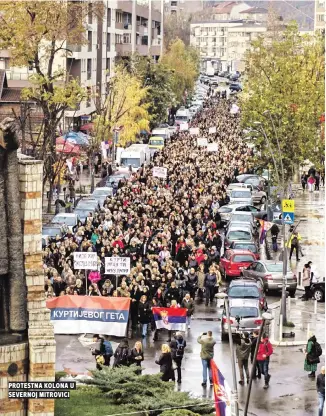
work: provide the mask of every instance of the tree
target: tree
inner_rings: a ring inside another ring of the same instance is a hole
[[[84,90],[77,79],[72,79],[65,69],[55,63],[70,56],[71,52],[68,48],[69,45],[86,43],[84,22],[89,9],[87,3],[77,2],[67,2],[63,0],[54,0],[50,2],[30,1],[13,1],[1,3],[1,20],[0,49],[10,49],[12,66],[27,66],[35,68],[34,74],[30,77],[31,86],[25,89],[22,99],[29,99],[34,101],[42,108],[44,118],[40,140],[36,147],[34,156],[44,160],[44,184],[48,181],[50,185],[48,208],[49,213],[51,209],[52,187],[55,180],[55,171],[53,167],[56,160],[55,144],[56,132],[65,111],[69,108],[75,108],[85,97]],[[99,2],[93,6],[92,12],[100,18],[102,8]]]
[[[190,92],[193,90],[195,81],[198,77],[199,73],[199,56],[197,51],[192,47],[186,47],[183,41],[178,39],[171,43],[160,61],[169,69],[173,71],[173,74],[171,78],[172,89],[178,102],[183,102],[185,92]]]
[[[122,127],[119,137],[119,144],[123,146],[130,142],[134,142],[141,130],[148,129],[149,125],[150,116],[148,112],[148,105],[146,102],[147,88],[143,87],[139,79],[135,76],[129,73],[128,70],[120,65],[115,67],[115,73],[108,83],[108,92],[105,101],[97,111],[98,113],[94,123],[95,125],[94,134],[97,139],[98,144],[103,141],[113,137],[113,132],[115,128]]]
[[[299,163],[308,158],[313,163],[320,159],[323,151],[323,146],[318,135],[319,125],[319,119],[324,110],[325,103],[324,98],[325,92],[324,81],[325,73],[323,40],[318,36],[300,35],[296,24],[291,23],[280,38],[267,38],[261,37],[252,42],[252,47],[246,55],[246,69],[244,91],[240,100],[243,127],[253,129],[258,136],[256,142],[260,162],[267,164],[273,157],[276,165],[275,171],[281,171],[281,162],[284,168],[286,181],[292,177],[294,169],[298,167]]]
[[[189,13],[180,12],[176,14],[171,14],[165,17],[164,18],[164,43],[165,49],[168,49],[171,42],[175,41],[177,39],[181,39],[184,43],[184,44],[188,46],[190,41],[190,26],[192,17]]]

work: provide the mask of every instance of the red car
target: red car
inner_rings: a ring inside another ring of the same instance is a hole
[[[252,252],[255,256],[256,260],[260,260],[260,255],[259,250],[255,242],[237,241],[232,241],[231,246],[230,244],[230,249],[237,250],[248,250]]]
[[[221,273],[225,278],[230,277],[238,277],[241,275],[242,269],[246,268],[252,263],[256,260],[254,253],[248,250],[238,250],[230,249],[226,250],[224,254],[220,260],[220,265]]]

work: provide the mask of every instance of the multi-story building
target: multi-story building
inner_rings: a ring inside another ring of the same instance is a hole
[[[240,14],[242,11],[250,9],[249,5],[243,2],[231,1],[226,1],[216,4],[216,6],[212,8],[212,16],[213,20],[235,20],[242,19],[244,18]]]
[[[315,32],[319,32],[323,34],[325,33],[325,0],[315,0],[315,4],[314,23],[314,30]]]
[[[206,0],[154,0],[155,7],[159,9],[161,6],[161,2],[163,1],[164,5],[163,4],[164,12],[168,15],[177,15],[180,13],[194,13],[203,10],[204,6],[204,1]]]
[[[92,12],[92,2],[88,0],[89,4],[89,11],[85,25],[87,44],[83,45],[66,45],[68,51],[66,55],[56,58],[54,68],[65,68],[70,76],[79,79],[81,85],[85,87],[88,92],[86,100],[80,103],[77,109],[66,111],[62,130],[67,130],[74,126],[88,122],[96,109],[96,102],[93,97],[97,95],[99,100],[105,98],[108,80],[114,73],[115,61],[121,57],[127,57],[135,53],[145,56],[151,56],[157,61],[161,53],[163,38],[161,29],[162,21],[160,11],[153,9],[151,0],[142,1],[138,0],[102,0],[104,5],[104,18],[98,19]],[[18,68],[10,66],[10,51],[0,51],[0,69],[6,70],[9,86],[20,87],[27,87],[29,77],[34,71],[32,67],[24,67]]]
[[[219,70],[243,70],[243,60],[245,52],[249,49],[251,41],[256,38],[259,34],[266,32],[267,28],[264,23],[259,23],[243,20],[223,20],[213,21],[195,22],[191,24],[191,30],[190,43],[199,50],[201,61],[201,68],[204,72],[209,65]]]

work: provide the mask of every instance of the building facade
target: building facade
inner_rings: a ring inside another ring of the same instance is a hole
[[[89,11],[85,25],[87,44],[83,45],[66,45],[67,49],[66,54],[56,58],[54,68],[65,68],[72,78],[77,78],[87,90],[87,99],[79,104],[78,108],[66,111],[61,129],[66,132],[73,127],[90,121],[91,115],[95,112],[97,103],[93,100],[95,95],[100,99],[104,100],[106,95],[108,79],[113,75],[116,60],[122,57],[127,57],[134,53],[144,56],[150,56],[157,61],[161,53],[161,46],[163,41],[161,12],[152,7],[152,0],[143,1],[137,0],[103,0],[104,12],[103,18],[99,19],[92,13],[92,2],[88,0],[89,6]],[[28,86],[28,80],[34,71],[32,67],[11,67],[9,51],[0,51],[0,68],[6,71],[9,86],[20,88]]]
[[[314,23],[314,31],[317,32],[324,34],[325,32],[325,0],[315,0],[315,4]]]
[[[229,71],[244,71],[244,57],[245,53],[250,47],[250,42],[262,33],[267,32],[267,27],[264,23],[260,23],[243,20],[222,20],[218,21],[195,22],[191,24],[191,29],[190,44],[200,51],[201,70],[205,72],[209,65],[218,70]]]

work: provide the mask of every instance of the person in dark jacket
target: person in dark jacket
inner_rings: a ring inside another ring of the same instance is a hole
[[[135,347],[131,349],[129,355],[129,364],[134,364],[140,367],[141,367],[141,363],[144,359],[144,356],[142,348],[142,343],[139,341],[137,341],[134,346]]]
[[[131,302],[130,305],[130,312],[132,329],[134,330],[137,328],[138,316],[138,309],[139,303],[142,293],[138,285],[134,285],[131,290],[130,293]]]
[[[129,354],[130,356],[128,340],[129,339],[125,338],[119,344],[114,354],[114,362],[113,367],[124,366],[128,366],[129,364]]]
[[[194,310],[194,302],[189,293],[187,293],[181,303],[181,308],[183,308],[187,309],[187,323],[188,329],[190,329],[191,319],[192,314],[193,316]]]
[[[171,306],[172,300],[176,300],[177,304],[179,301],[179,290],[177,287],[175,282],[172,282],[171,285],[170,289],[169,287],[165,295],[165,301],[168,307],[170,304]]]
[[[170,380],[175,381],[175,377],[174,373],[173,366],[171,351],[170,347],[166,344],[162,344],[161,350],[161,354],[158,360],[155,361],[156,364],[160,365],[160,371],[162,374],[162,381],[168,381]]]
[[[141,325],[142,323],[142,337],[145,338],[147,334],[148,325],[151,321],[152,318],[151,307],[148,301],[147,300],[147,295],[142,295],[138,307],[138,320]]]
[[[184,355],[184,351],[186,346],[186,342],[184,338],[183,337],[181,332],[177,332],[174,338],[175,339],[171,341],[170,345],[172,356],[172,358],[175,363],[177,367],[177,383],[181,383],[182,379],[181,368],[182,360]]]
[[[323,416],[323,412],[325,399],[325,366],[321,367],[321,372],[317,377],[316,385],[317,389],[319,404],[318,416]]]
[[[96,342],[100,342],[99,347],[98,349],[94,348],[91,348],[92,355],[96,356],[95,357],[96,363],[96,369],[101,370],[103,365],[108,366],[110,366],[110,358],[112,357],[113,353],[111,342],[109,341],[107,336],[102,337],[102,338],[97,334],[96,333],[93,337],[93,341]]]
[[[196,273],[194,268],[192,267],[190,270],[190,272],[187,277],[186,287],[190,294],[190,298],[195,299],[197,288],[198,290],[198,277]]]
[[[217,282],[217,278],[216,274],[213,269],[210,269],[209,274],[208,272],[205,276],[204,284],[206,296],[206,305],[207,307],[209,302],[212,303],[214,299],[215,293],[215,286]]]
[[[254,331],[251,340],[251,349],[250,358],[251,364],[253,363],[254,355],[259,333],[257,332],[259,331]],[[255,378],[261,379],[261,373],[260,368],[258,364],[258,362],[256,362],[256,370],[253,379],[257,379]]]
[[[153,341],[157,341],[158,340],[158,336],[160,329],[156,328],[156,325],[153,314],[152,312],[151,327],[151,328],[153,332]],[[162,307],[162,305],[161,301],[156,298],[153,298],[151,302],[151,308],[156,307]]]
[[[278,235],[280,231],[278,226],[276,225],[278,224],[273,224],[270,231],[271,231],[272,240],[273,250],[275,252],[277,252],[278,248],[277,241]]]
[[[248,332],[244,332],[241,337],[241,339],[240,344],[236,346],[236,355],[238,362],[238,364],[240,375],[239,385],[244,385],[244,373],[244,369],[246,374],[247,379],[247,383],[249,383],[249,372],[248,363],[249,357],[251,350],[251,342],[249,338],[249,334]]]

